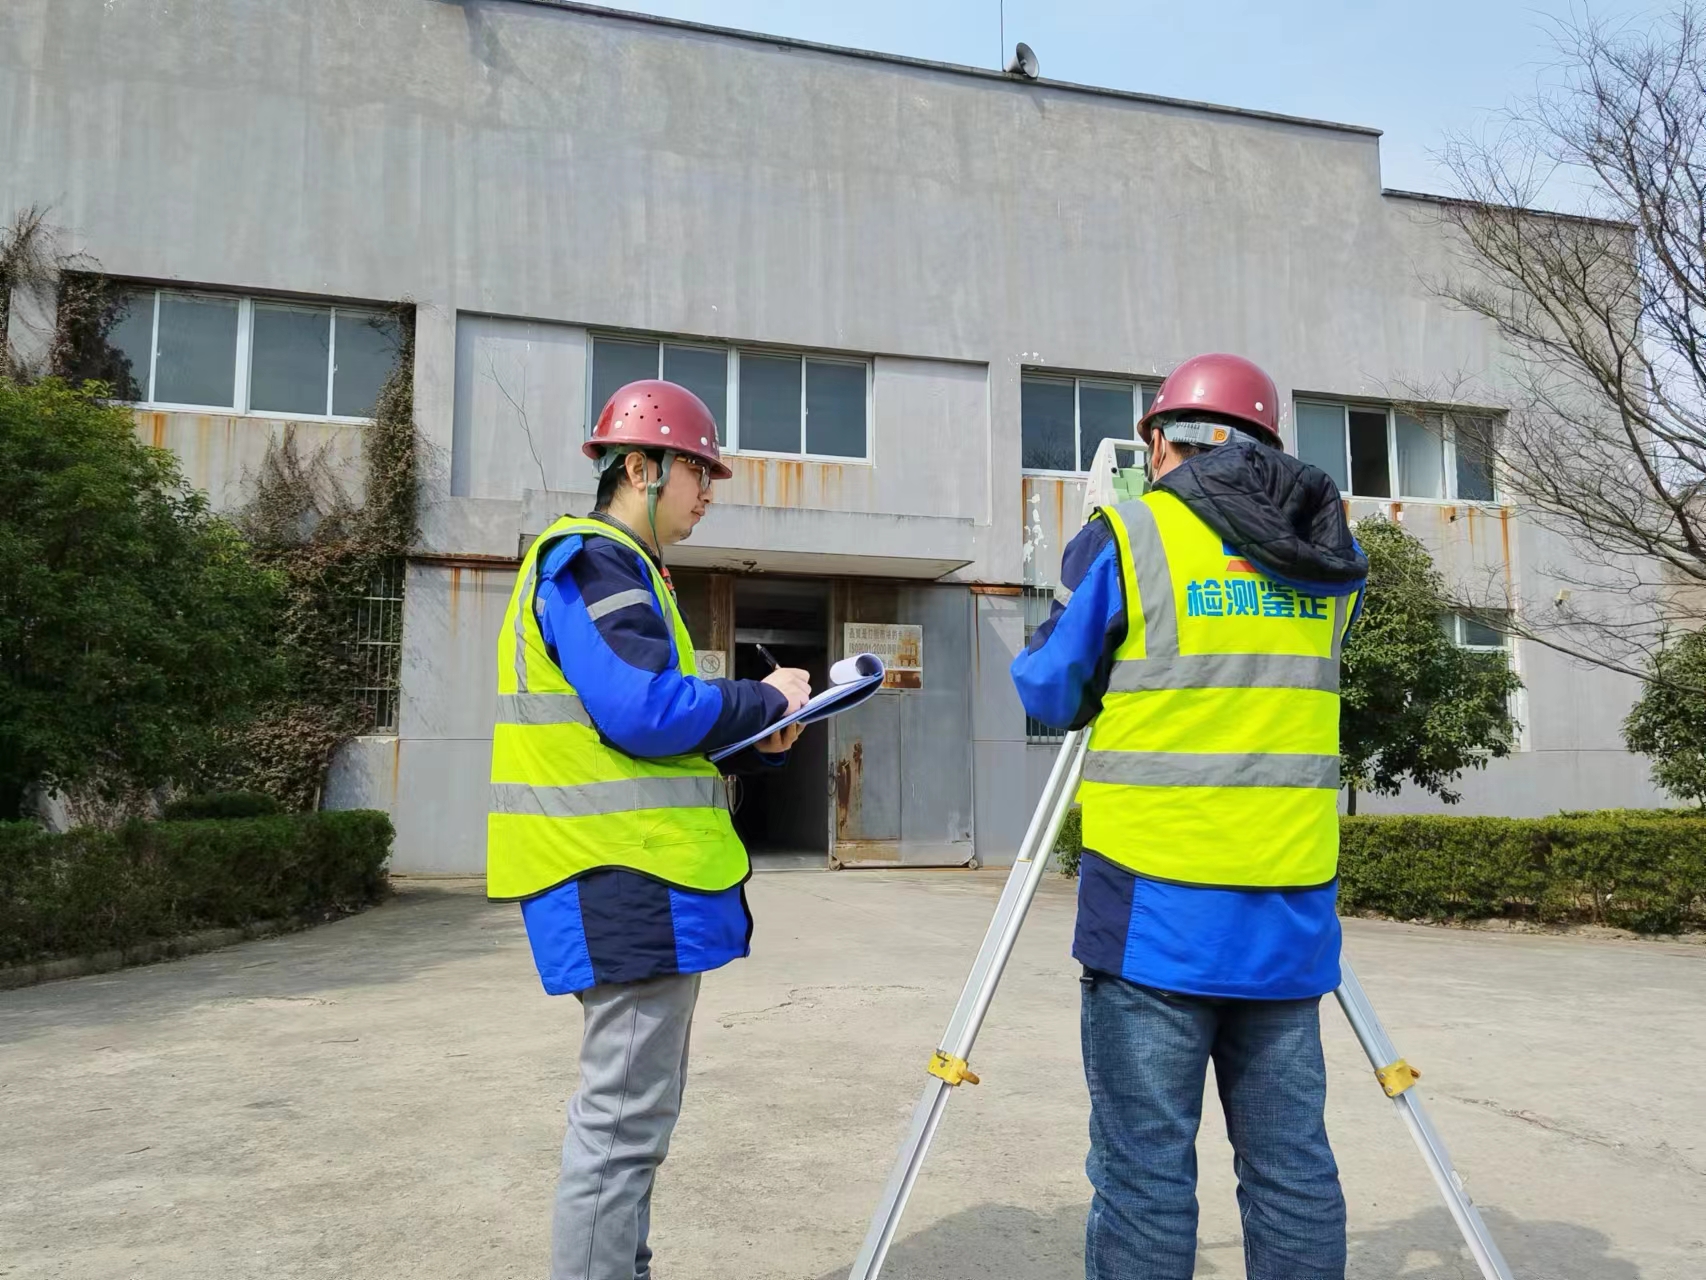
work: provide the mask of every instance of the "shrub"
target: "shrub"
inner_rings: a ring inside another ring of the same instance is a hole
[[[85,828],[54,836],[27,822],[0,824],[0,964],[123,948],[204,928],[223,927],[353,908],[380,900],[387,888],[386,864],[394,834],[390,818],[382,812],[358,810],[180,822],[132,823],[114,832]]]
[[[1077,876],[1082,843],[1082,812],[1080,806],[1074,805],[1068,810],[1053,848],[1057,865],[1062,875],[1072,878]]]
[[[1558,816],[1562,818],[1588,818],[1621,817],[1643,819],[1706,819],[1706,807],[1689,806],[1674,808],[1582,810],[1563,810]]]
[[[139,443],[130,411],[100,399],[100,387],[77,391],[53,379],[25,386],[0,377],[0,820],[18,818],[34,789],[120,791],[190,777],[264,698],[277,663],[271,629],[281,581],[256,563],[234,525],[211,512],[206,495],[187,489],[171,453]]]
[[[188,796],[165,805],[163,816],[167,821],[180,821],[247,818],[276,815],[284,812],[283,806],[271,796],[261,792],[243,791],[230,791]]]
[[[1341,823],[1340,904],[1345,911],[1370,910],[1403,918],[1439,919],[1514,916],[1550,921],[1584,919],[1645,931],[1673,931],[1688,924],[1706,924],[1706,818],[1632,811],[1608,811],[1532,819],[1423,816],[1346,818]]]
[[[1706,629],[1671,637],[1649,662],[1649,679],[1623,724],[1624,740],[1630,750],[1650,757],[1652,780],[1671,795],[1683,801],[1706,802],[1706,693],[1700,691],[1706,683]]]
[[[1510,917],[1550,921],[1589,920],[1645,932],[1667,932],[1690,926],[1706,926],[1706,815],[1696,810],[1609,810],[1571,813],[1540,819],[1440,816],[1362,816],[1341,818],[1339,904],[1345,912],[1367,911],[1403,919],[1435,920]],[[1079,845],[1078,811],[1071,812],[1057,845],[1062,873],[1076,875]]]

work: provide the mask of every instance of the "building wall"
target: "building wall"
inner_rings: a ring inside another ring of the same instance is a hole
[[[486,809],[489,792],[497,637],[515,578],[514,568],[415,562],[410,565],[406,583],[399,733],[393,738],[364,738],[340,757],[328,786],[327,803],[333,807],[381,807],[391,812],[397,831],[395,862],[399,869],[422,874],[479,874],[484,866]]]
[[[195,413],[147,410],[136,413],[137,437],[154,447],[170,449],[177,455],[187,483],[206,492],[215,509],[229,512],[242,508],[255,494],[255,484],[271,451],[289,443],[303,461],[320,458],[355,502],[362,498],[362,428],[358,425],[320,421],[243,416],[217,412]]]
[[[870,459],[842,462],[737,455],[731,461],[736,474],[717,490],[717,503],[742,507],[948,518],[987,523],[990,506],[987,367],[978,363],[877,355],[872,361]],[[529,490],[583,492],[595,488],[595,472],[580,450],[595,410],[587,401],[589,337],[586,327],[461,313],[456,317],[456,363],[449,488],[450,498],[519,499]],[[921,487],[920,475],[934,482]]]
[[[1239,350],[1274,373],[1287,412],[1295,394],[1377,398],[1466,383],[1494,402],[1508,377],[1496,333],[1431,296],[1422,282],[1456,262],[1434,203],[1382,193],[1375,132],[730,35],[547,3],[405,0],[183,0],[168,7],[87,0],[12,0],[0,9],[0,209],[48,203],[67,241],[119,275],[252,291],[417,303],[416,412],[434,454],[420,561],[409,572],[401,739],[363,745],[340,764],[334,795],[395,808],[410,869],[476,868],[490,712],[488,657],[508,571],[469,558],[511,559],[554,513],[585,506],[586,333],[612,329],[858,354],[873,360],[873,445],[869,464],[741,459],[682,563],[712,568],[997,585],[1051,582],[1078,515],[1077,483],[1020,476],[1020,372],[1034,368],[1154,378],[1199,350]],[[1464,811],[1537,812],[1583,801],[1645,803],[1644,768],[1617,749],[1629,684],[1523,645],[1517,658],[1529,685],[1529,751],[1466,781]],[[977,843],[986,859],[1011,855],[1050,752],[1029,745],[1004,669],[1024,637],[1019,600],[974,593],[969,645]],[[1545,592],[1556,548],[1499,512],[1404,503],[1404,518],[1454,571]],[[163,434],[226,506],[279,428],[269,419],[166,420]]]
[[[468,312],[985,366],[988,404],[891,476],[888,511],[936,513],[944,489],[976,512],[977,539],[962,579],[1019,581],[1018,378],[1023,365],[1156,375],[1198,349],[1239,349],[1274,371],[1284,389],[1347,393],[1493,370],[1497,350],[1488,329],[1425,296],[1417,269],[1442,265],[1444,244],[1428,205],[1381,196],[1375,134],[904,64],[525,3],[453,5],[421,0],[190,0],[167,9],[84,0],[16,0],[1,19],[0,116],[8,121],[0,201],[49,201],[70,237],[112,270],[159,280],[364,298],[412,298],[423,307],[416,406],[429,437],[453,456],[457,313]],[[836,510],[864,500],[860,485],[844,483]]]

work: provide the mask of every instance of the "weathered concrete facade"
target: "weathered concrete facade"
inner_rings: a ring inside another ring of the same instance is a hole
[[[267,296],[417,304],[416,417],[438,460],[407,591],[399,735],[365,742],[342,762],[333,799],[394,810],[401,868],[469,870],[481,865],[493,640],[520,545],[559,511],[589,506],[593,474],[578,450],[589,419],[589,335],[628,335],[858,359],[870,369],[866,456],[851,461],[742,455],[699,534],[676,558],[687,569],[840,583],[812,616],[830,658],[850,620],[925,626],[925,690],[882,695],[883,724],[848,728],[818,754],[831,804],[824,840],[907,859],[1012,856],[1049,748],[1031,745],[1004,669],[1025,634],[1019,585],[1049,585],[1079,506],[1076,481],[1021,474],[1021,373],[1063,371],[1151,381],[1195,351],[1239,350],[1275,374],[1290,422],[1294,396],[1388,400],[1402,389],[1470,378],[1496,392],[1505,377],[1496,334],[1431,297],[1420,281],[1448,264],[1449,245],[1430,202],[1382,192],[1374,131],[1063,86],[522,0],[182,0],[13,0],[0,11],[0,209],[47,203],[67,239],[125,278]],[[1465,811],[1538,813],[1569,806],[1651,802],[1643,763],[1622,752],[1617,731],[1632,685],[1523,645],[1516,658],[1528,686],[1523,752],[1466,783]],[[1402,515],[1454,575],[1507,579],[1521,596],[1547,597],[1548,568],[1568,551],[1489,505],[1403,501]],[[181,451],[194,480],[233,503],[280,418],[147,411],[142,427]],[[312,420],[297,428],[355,457],[360,429]],[[874,779],[866,819],[846,815],[856,753]]]

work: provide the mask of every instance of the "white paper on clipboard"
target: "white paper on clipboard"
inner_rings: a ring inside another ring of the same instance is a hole
[[[829,686],[814,696],[800,709],[770,724],[749,738],[718,750],[708,757],[715,763],[763,741],[780,729],[796,723],[808,725],[850,709],[867,700],[881,688],[885,672],[881,659],[871,653],[861,653],[835,663],[829,670]]]

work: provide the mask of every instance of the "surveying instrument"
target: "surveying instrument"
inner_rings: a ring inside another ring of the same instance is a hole
[[[911,1124],[848,1280],[876,1280],[953,1089],[964,1083],[979,1083],[969,1064],[970,1055],[1066,815],[1075,798],[1083,768],[1088,729],[1067,733],[952,1016],[926,1069],[930,1078],[913,1112]],[[1420,1073],[1399,1055],[1348,960],[1341,957],[1341,982],[1334,993],[1384,1090],[1410,1134],[1485,1280],[1515,1280],[1424,1109],[1415,1087]],[[1104,439],[1097,448],[1086,488],[1083,519],[1087,523],[1097,508],[1138,499],[1145,489],[1143,458],[1122,469],[1119,453],[1141,454],[1145,446],[1136,441]]]

